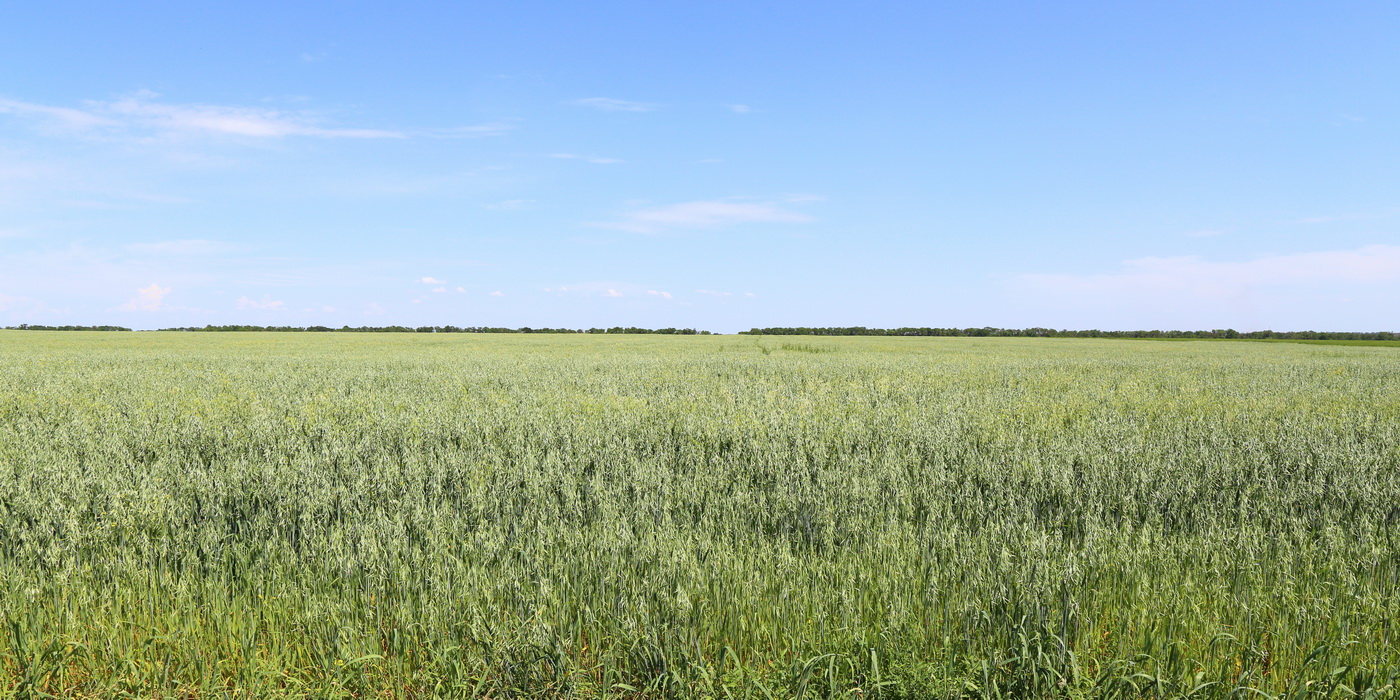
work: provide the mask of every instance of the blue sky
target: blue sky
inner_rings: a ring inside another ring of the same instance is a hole
[[[231,323],[310,325],[679,326],[726,332],[771,325],[1400,330],[1400,5],[1395,3],[837,2],[111,3],[53,1],[0,9],[0,323],[114,323],[139,328]]]

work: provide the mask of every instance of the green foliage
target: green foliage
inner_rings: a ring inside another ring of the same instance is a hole
[[[80,326],[78,325],[64,325],[60,326],[42,325],[20,324],[21,325],[4,328],[8,330],[55,331],[131,331],[132,329],[125,327],[110,325]]]
[[[1394,697],[1400,678],[1400,368],[1387,348],[1231,343],[847,338],[757,347],[721,337],[591,335],[0,333],[0,697],[184,697],[1053,698]]]
[[[583,333],[606,334],[710,335],[710,331],[698,331],[692,328],[670,328],[652,329],[633,327],[592,328],[587,330],[563,328],[540,328],[524,327],[518,328],[469,326],[459,327],[453,325],[412,327],[402,326],[375,327],[371,326],[333,328],[324,326],[301,326],[207,325],[203,327],[184,327],[161,329],[165,331],[196,332],[343,332],[366,333],[474,333],[567,334]],[[16,329],[45,330],[59,330],[54,328],[26,326]],[[130,330],[111,327],[100,327],[104,330]],[[83,330],[97,330],[99,327],[91,327]]]
[[[780,347],[784,350],[794,352],[802,352],[816,354],[835,352],[835,348],[829,345],[818,345],[806,343],[783,343]]]
[[[773,327],[740,331],[741,335],[838,336],[981,337],[1105,338],[1173,340],[1282,340],[1315,342],[1366,341],[1377,344],[1400,345],[1400,333],[1386,332],[1335,332],[1297,331],[1283,332],[1267,330],[1244,332],[1228,329],[1186,331],[1176,330],[1060,330],[1038,327],[1019,329],[1009,329],[989,327],[973,328],[949,328],[905,327],[889,329],[858,327]]]

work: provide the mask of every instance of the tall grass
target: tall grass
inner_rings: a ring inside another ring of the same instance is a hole
[[[1400,674],[1400,354],[1386,348],[1230,343],[1138,343],[1080,340],[847,338],[758,347],[723,338],[461,336],[50,334],[0,333],[0,696],[179,697],[1067,697],[1394,697]]]

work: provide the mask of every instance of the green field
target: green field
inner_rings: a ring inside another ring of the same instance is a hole
[[[296,334],[58,333],[0,331],[0,697],[1109,697],[1395,697],[1400,679],[1400,349],[1330,345],[1037,339]]]

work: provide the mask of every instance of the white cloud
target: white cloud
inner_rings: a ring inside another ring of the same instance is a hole
[[[149,287],[138,289],[135,297],[119,308],[121,310],[134,311],[138,310],[145,311],[156,311],[162,308],[164,297],[170,293],[171,288],[163,288],[153,282]]]
[[[284,302],[271,300],[265,296],[262,301],[256,301],[242,295],[237,301],[237,308],[241,310],[281,310],[284,306]]]
[[[461,171],[428,176],[418,176],[406,173],[386,171],[344,179],[330,179],[320,184],[319,190],[340,197],[414,196],[444,194],[459,194],[473,183],[479,182],[482,175],[496,170],[490,166],[475,170]]]
[[[57,127],[74,130],[83,130],[116,125],[116,121],[85,111],[71,108],[47,106],[5,99],[0,99],[0,114],[10,114],[25,117],[40,118]]]
[[[40,315],[51,316],[55,314],[63,314],[69,311],[65,308],[55,308],[41,300],[27,296],[14,296],[0,293],[0,312],[8,312],[12,314],[12,318],[20,322],[31,322],[37,319],[30,318],[31,315]],[[23,317],[19,317],[22,313]]]
[[[213,105],[179,105],[151,101],[148,95],[140,95],[108,103],[94,103],[102,112],[127,118],[141,126],[167,132],[184,132],[256,137],[312,136],[319,137],[366,138],[404,138],[402,132],[368,129],[327,128],[315,125],[309,115],[280,112],[276,110]]]
[[[407,134],[390,130],[328,127],[321,125],[317,115],[306,112],[288,112],[265,108],[195,104],[176,104],[157,101],[154,93],[143,92],[114,101],[88,101],[85,109],[48,106],[10,100],[0,100],[0,112],[38,119],[48,124],[70,131],[115,133],[147,131],[165,135],[214,135],[265,138],[300,136],[331,138],[404,138]]]
[[[446,282],[435,278],[430,276],[425,276],[420,279],[420,283],[428,285],[439,285],[446,284]]]
[[[616,111],[639,112],[654,111],[659,107],[655,104],[633,101],[600,97],[573,100],[572,104],[586,106],[605,111]]]
[[[458,293],[465,293],[466,291],[464,287],[459,286],[455,288]]]
[[[744,296],[747,297],[752,298],[757,296],[755,293],[751,292],[744,292]]]
[[[500,297],[504,296],[504,292],[498,290],[490,293],[489,296],[496,297]]]
[[[804,223],[813,221],[812,217],[802,213],[785,209],[773,203],[724,200],[688,202],[633,211],[625,215],[618,221],[606,222],[592,222],[591,226],[641,233],[657,233],[672,229],[697,229],[712,228],[749,223]]]
[[[101,113],[125,119],[135,125],[164,132],[185,133],[202,133],[254,137],[306,136],[344,138],[403,138],[404,134],[393,131],[369,129],[328,128],[316,125],[312,116],[304,114],[292,114],[270,109],[214,105],[185,105],[156,102],[151,100],[154,95],[144,94],[106,103],[92,103]]]
[[[189,256],[210,255],[228,252],[236,248],[230,244],[216,241],[197,239],[184,239],[147,243],[127,244],[126,248],[129,252],[178,256]]]
[[[0,293],[0,311],[9,311],[31,306],[32,300],[25,297],[21,297],[11,296]]]
[[[518,125],[508,122],[493,122],[484,124],[424,130],[421,134],[433,138],[456,139],[478,138],[503,135],[515,129]]]
[[[743,104],[733,104],[728,106],[733,113],[744,114],[749,113],[753,111],[750,106]]]
[[[669,300],[673,298],[672,294],[668,292],[655,290],[647,290],[647,294],[661,297]]]
[[[599,164],[613,164],[625,162],[621,159],[581,155],[570,153],[555,153],[548,156],[555,159],[576,160],[583,160],[590,163]]]
[[[1352,213],[1345,214],[1322,216],[1316,216],[1299,219],[1294,223],[1305,224],[1323,224],[1347,221],[1359,221],[1381,219],[1387,218],[1397,214],[1395,210],[1380,212]]]
[[[1219,291],[1263,286],[1290,285],[1312,282],[1374,282],[1400,280],[1400,245],[1373,245],[1354,250],[1309,252],[1285,255],[1272,255],[1241,262],[1213,262],[1197,256],[1151,257],[1124,261],[1120,272],[1085,275],[1032,274],[1023,276],[1024,280],[1036,286],[1053,289],[1110,293],[1126,291],[1174,291],[1209,296]]]
[[[711,296],[722,297],[732,296],[732,292],[703,289],[696,289],[695,292],[697,293]]]
[[[573,283],[566,286],[562,285],[543,289],[544,292],[559,296],[620,298],[644,293],[644,287],[626,282],[614,280],[602,280]]]
[[[1057,325],[1084,327],[1182,328],[1225,327],[1293,329],[1313,327],[1334,330],[1374,330],[1373,325],[1391,325],[1394,321],[1382,310],[1400,305],[1400,245],[1372,245],[1356,249],[1268,255],[1240,261],[1214,261],[1199,256],[1151,257],[1123,261],[1115,271],[1091,274],[1028,274],[1016,278],[1010,290],[1028,316],[1026,325]]]
[[[447,287],[437,287],[431,290],[434,293],[443,293],[447,292]]]

